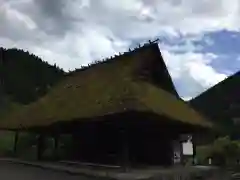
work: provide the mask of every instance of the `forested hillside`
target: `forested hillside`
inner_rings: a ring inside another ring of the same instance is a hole
[[[19,108],[36,100],[42,96],[47,93],[54,84],[61,80],[64,76],[65,72],[56,66],[52,66],[42,60],[38,57],[25,51],[14,48],[15,49],[6,49],[0,47],[0,120],[1,122],[1,117]],[[0,131],[0,155],[10,155],[12,152],[14,133],[12,132]],[[19,141],[19,146],[21,146],[23,154],[29,149],[31,149],[31,143],[29,146],[29,141],[36,136],[30,134],[26,134],[20,137]]]
[[[15,49],[8,49],[0,48],[0,106],[10,101],[22,104],[27,104],[34,101],[46,93],[53,84],[58,82],[64,75],[64,71],[56,66],[52,66],[42,60],[38,57],[25,51],[14,48]]]

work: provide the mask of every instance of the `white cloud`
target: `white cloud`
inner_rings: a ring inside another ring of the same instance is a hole
[[[207,53],[206,54],[202,53],[187,51],[184,53],[179,53],[169,52],[165,45],[164,50],[162,47],[162,52],[163,58],[164,58],[171,75],[174,79],[176,81],[181,81],[183,86],[187,89],[189,94],[187,94],[188,97],[193,97],[200,93],[200,92],[205,90],[219,82],[223,80],[227,77],[227,75],[222,73],[217,72],[211,65],[211,62],[218,58],[215,54]],[[180,96],[185,96],[187,95],[185,94],[181,94],[180,92]]]
[[[125,51],[129,45],[129,41],[123,41],[111,35],[111,33],[99,30],[93,27],[94,28],[89,28],[83,29],[80,35],[77,34],[77,32],[66,35],[65,38],[60,41],[52,41],[54,42],[47,41],[44,43],[43,48],[35,47],[31,48],[30,50],[39,56],[51,63],[56,63],[62,67],[66,70],[71,70],[75,68],[79,68],[82,65],[86,65],[94,60],[99,60],[117,53]],[[112,41],[108,38],[111,37]]]
[[[22,25],[26,28],[32,30],[37,28],[37,26],[33,20],[30,17],[23,13],[19,11],[18,11],[10,6],[10,4],[2,4],[4,5],[0,6],[0,15],[6,18],[5,20],[10,22],[14,22],[16,26],[16,23],[18,23],[17,26],[22,26]]]
[[[205,62],[200,60],[202,59],[194,59],[194,57],[193,57],[192,62],[187,63],[187,65],[186,65],[189,69],[189,73],[195,80],[199,82],[204,86],[208,88],[225,79],[227,75],[219,73],[210,66],[202,62]],[[190,58],[191,60],[191,57],[189,57]]]
[[[230,4],[228,0],[214,0],[210,1],[204,0],[200,1],[184,0],[118,0],[114,1],[110,0],[77,0],[73,1],[55,0],[50,1],[46,0],[0,0],[0,45],[9,47],[14,46],[26,49],[36,54],[51,63],[55,63],[66,70],[77,68],[94,60],[108,56],[126,50],[132,41],[137,41],[140,39],[144,39],[148,40],[157,36],[167,37],[169,39],[173,39],[183,34],[181,45],[177,44],[169,45],[162,43],[160,47],[172,75],[175,80],[188,84],[189,88],[198,90],[191,90],[190,94],[183,96],[192,96],[199,92],[199,87],[203,90],[224,79],[226,75],[218,72],[211,66],[211,61],[217,59],[217,55],[200,53],[202,46],[192,43],[203,38],[204,33],[211,31],[223,30],[223,29],[239,31],[240,26],[239,22],[240,18],[239,14],[240,2],[237,0],[231,0]],[[207,44],[214,45],[211,39],[205,39]]]

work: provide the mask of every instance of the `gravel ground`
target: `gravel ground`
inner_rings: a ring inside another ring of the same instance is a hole
[[[96,180],[101,178],[96,178],[77,175],[74,175],[63,172],[58,172],[51,170],[34,167],[20,164],[17,164],[5,161],[0,161],[0,180]],[[162,179],[171,180],[175,179],[190,180],[200,179],[205,180],[227,180],[232,179],[224,172],[220,170],[214,171],[212,171],[207,167],[197,167],[200,169],[204,169],[208,170],[208,173],[203,173],[199,171],[197,172],[199,172],[197,176],[192,176],[192,178],[183,172],[179,173],[166,173],[169,175],[163,177],[163,176],[158,174],[146,179],[153,180],[157,180]],[[237,174],[233,179],[240,179]],[[125,179],[127,178],[123,176],[121,178],[120,176],[117,178],[121,179]],[[135,178],[129,178],[130,176],[126,179],[132,179],[131,180]],[[182,174],[180,179],[179,174]],[[187,173],[187,167],[185,170],[186,170]]]

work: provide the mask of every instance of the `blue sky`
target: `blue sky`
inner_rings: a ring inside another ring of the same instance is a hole
[[[236,32],[229,31],[223,30],[224,31],[219,31],[212,33],[207,34],[205,35],[206,37],[211,39],[213,44],[204,44],[203,52],[210,52],[218,55],[218,60],[213,62],[212,66],[219,71],[224,72],[231,71],[228,73],[232,73],[240,70],[240,53],[239,49],[240,45],[240,34]]]
[[[161,44],[170,46],[171,47],[177,47],[171,51],[178,55],[184,54],[192,48],[194,48],[190,51],[201,54],[211,54],[214,56],[208,64],[210,66],[218,73],[221,73],[227,76],[229,76],[240,70],[240,33],[233,31],[222,30],[218,31],[206,33],[203,34],[203,37],[194,39],[188,44],[186,37],[180,35],[179,37],[171,39],[161,38],[160,48],[161,48]],[[197,81],[191,83],[194,88],[186,89],[187,85],[192,79],[186,79],[180,80],[177,78],[173,78],[174,82],[179,94],[180,94],[184,97],[189,97],[187,96],[193,97],[201,93],[212,86],[219,81],[215,81],[205,86]],[[182,46],[185,48],[180,48]]]
[[[159,46],[163,56],[178,92],[185,100],[194,97],[234,73],[240,70],[240,53],[239,49],[240,41],[240,2],[237,0],[231,0],[231,3],[227,0],[196,1],[186,0],[80,0],[70,1],[60,0],[0,0],[0,45],[8,48],[15,47],[27,50],[39,56],[44,60],[52,64],[56,63],[66,71],[77,68],[92,61],[116,54],[128,50],[129,46],[138,43],[143,43],[151,39],[160,38]]]

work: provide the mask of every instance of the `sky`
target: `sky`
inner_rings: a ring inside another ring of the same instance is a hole
[[[240,1],[238,0],[219,0],[203,0],[199,1],[187,0],[70,0],[0,0],[0,46],[7,48],[15,47],[30,51],[51,64],[55,64],[67,71],[75,69],[94,61],[126,51],[129,47],[136,46],[140,43],[144,43],[149,40],[160,39],[159,46],[163,57],[178,92],[183,99],[188,100],[197,96],[202,92],[236,72],[240,69]]]

